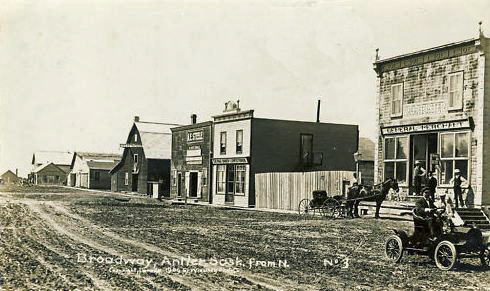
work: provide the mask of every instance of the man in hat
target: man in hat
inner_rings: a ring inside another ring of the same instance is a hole
[[[462,208],[464,205],[462,194],[462,187],[464,183],[466,185],[467,180],[461,175],[461,171],[459,169],[455,169],[454,173],[454,177],[449,182],[453,184],[454,197],[456,208],[459,208],[458,199]]]
[[[436,190],[438,183],[436,176],[436,172],[434,171],[429,171],[428,173],[428,177],[426,185],[431,191],[432,197],[431,195],[432,201],[436,202],[435,201],[435,196]]]
[[[415,166],[413,173],[413,183],[415,194],[415,195],[419,195],[421,194],[422,186],[422,178],[426,175],[426,171],[425,170],[422,166],[422,162],[420,161],[416,161]]]
[[[431,199],[431,190],[427,187],[423,189],[423,197],[416,201],[414,212],[415,215],[419,217],[423,220],[425,224],[425,228],[430,232],[430,236],[433,237],[435,236],[434,223],[435,225],[436,217],[434,216],[436,209],[436,207]]]

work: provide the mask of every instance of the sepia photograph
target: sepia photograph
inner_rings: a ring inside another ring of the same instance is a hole
[[[0,2],[0,290],[440,290],[490,290],[490,0],[5,0]]]

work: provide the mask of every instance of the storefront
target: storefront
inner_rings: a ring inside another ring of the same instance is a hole
[[[246,205],[248,202],[248,178],[250,169],[249,160],[248,158],[213,158],[213,164],[216,171],[216,200],[220,204],[231,204]]]

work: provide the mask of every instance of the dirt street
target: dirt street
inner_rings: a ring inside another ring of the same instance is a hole
[[[384,240],[391,233],[390,228],[411,228],[411,223],[371,218],[330,220],[320,219],[303,220],[299,215],[197,206],[170,205],[153,200],[114,194],[50,187],[4,188],[0,189],[0,287],[7,290],[71,290],[76,289],[99,290],[293,290],[487,290],[490,286],[490,271],[481,268],[477,259],[465,259],[455,271],[445,272],[438,270],[428,257],[406,255],[400,264],[393,264],[383,257]]]

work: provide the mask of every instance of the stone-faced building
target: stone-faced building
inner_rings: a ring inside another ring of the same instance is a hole
[[[358,147],[358,125],[333,124],[316,122],[309,122],[255,118],[253,109],[241,111],[237,103],[227,102],[223,114],[213,116],[214,132],[212,168],[212,195],[213,204],[227,204],[245,207],[255,207],[256,196],[261,194],[255,192],[255,173],[282,172],[329,171],[355,171],[354,155]]]
[[[171,148],[171,133],[170,128],[179,125],[174,124],[151,122],[143,122],[136,116],[125,144],[120,145],[124,148],[121,160],[110,172],[111,176],[111,190],[119,192],[135,192],[148,195],[155,198],[160,197],[170,197],[170,170]]]
[[[481,33],[479,37],[385,59],[377,59],[374,63],[374,69],[377,74],[377,120],[380,128],[376,145],[375,168],[375,180],[379,182],[389,177],[397,178],[402,189],[408,193],[412,193],[412,178],[415,162],[420,161],[425,169],[437,170],[440,191],[448,190],[452,193],[450,182],[455,170],[459,169],[472,187],[473,203],[478,205],[490,205],[490,137],[490,40]]]
[[[196,123],[196,115],[191,115],[191,125],[172,128],[172,153],[171,168],[172,172],[171,181],[171,197],[174,199],[182,199],[186,197],[194,201],[212,202],[210,192],[212,186],[209,181],[211,181],[211,166],[213,134],[212,130],[213,126],[211,121]]]

